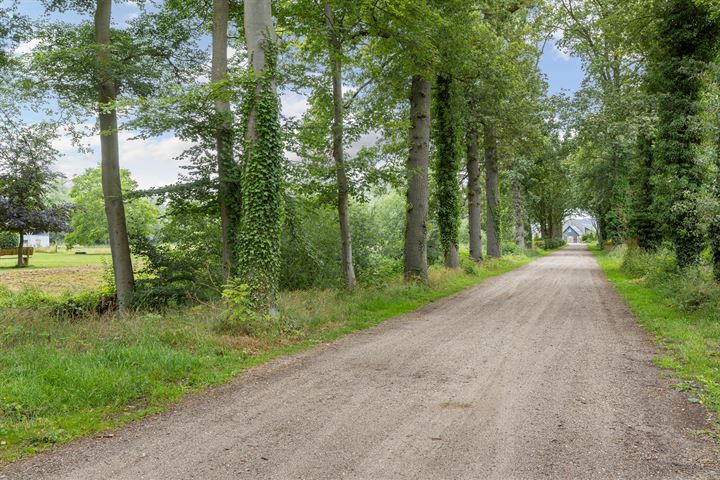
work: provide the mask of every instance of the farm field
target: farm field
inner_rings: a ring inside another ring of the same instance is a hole
[[[0,285],[14,292],[27,288],[34,288],[50,294],[59,294],[69,291],[75,292],[96,288],[101,285],[104,272],[111,267],[111,258],[108,247],[91,247],[72,250],[59,249],[58,251],[36,251],[30,260],[30,264],[27,268],[19,269],[15,267],[15,260],[10,257],[1,257],[0,262]],[[87,252],[84,254],[78,254],[74,252]]]

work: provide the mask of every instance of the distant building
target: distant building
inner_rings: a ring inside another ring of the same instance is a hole
[[[49,233],[45,232],[36,232],[29,234],[25,234],[23,239],[24,241],[24,246],[29,247],[50,247],[50,238]]]
[[[582,241],[582,236],[588,233],[596,233],[595,221],[591,218],[569,218],[563,225],[563,239],[569,243],[577,243]]]

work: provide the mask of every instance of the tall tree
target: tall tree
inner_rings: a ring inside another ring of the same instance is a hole
[[[466,154],[467,188],[469,243],[470,257],[477,262],[483,259],[482,246],[482,226],[481,224],[482,212],[480,158],[480,147],[479,130],[476,120],[470,119],[469,126],[466,137]]]
[[[324,11],[328,34],[328,41],[330,53],[329,57],[331,66],[333,105],[333,121],[332,125],[333,137],[333,155],[335,162],[337,193],[337,208],[340,226],[341,242],[341,252],[343,271],[345,276],[346,286],[350,289],[354,288],[356,281],[353,263],[352,238],[350,226],[348,194],[348,182],[344,154],[344,110],[343,87],[343,57],[344,57],[340,26],[336,22],[330,0],[325,0]]]
[[[70,205],[52,202],[50,194],[61,175],[51,168],[58,154],[51,144],[55,137],[51,127],[45,124],[28,127],[12,123],[6,117],[0,129],[0,230],[19,233],[19,241],[17,267],[26,267],[23,256],[24,234],[35,231],[67,231]]]
[[[101,169],[96,167],[87,169],[84,173],[73,178],[69,194],[75,207],[71,219],[71,231],[65,237],[65,243],[68,248],[78,245],[89,245],[109,242],[109,234],[105,211]],[[125,204],[129,236],[134,239],[140,237],[146,238],[150,236],[158,221],[159,213],[156,207],[146,198],[132,198]],[[122,168],[120,172],[123,197],[132,196],[137,189],[137,182],[133,180],[128,170]]]
[[[718,26],[710,17],[708,10],[691,0],[664,0],[659,2],[655,14],[659,20],[655,37],[655,47],[650,55],[649,80],[653,94],[657,94],[658,118],[657,138],[653,155],[653,162],[658,181],[654,185],[656,210],[668,228],[673,243],[678,264],[683,268],[697,262],[704,246],[703,237],[697,234],[698,219],[697,200],[703,180],[703,175],[696,158],[696,151],[702,140],[701,132],[694,124],[697,120],[702,82],[702,73],[713,58],[713,53]]]
[[[432,91],[432,82],[420,75],[413,75],[410,90],[410,147],[407,166],[407,211],[404,250],[404,271],[406,280],[416,279],[427,282],[428,271],[427,258],[427,219],[429,199],[429,187],[428,183],[430,156],[431,97]]]
[[[433,171],[435,176],[436,192],[436,206],[441,244],[444,256],[445,266],[449,268],[459,268],[458,242],[460,205],[459,200],[460,189],[458,176],[462,153],[461,148],[460,116],[458,109],[458,95],[456,91],[456,86],[451,75],[444,73],[437,77],[435,101],[435,158]]]
[[[489,257],[494,258],[502,257],[500,229],[500,197],[497,153],[498,149],[495,127],[489,123],[485,123],[484,128],[485,164],[487,218],[486,223],[487,237],[487,253]]]
[[[246,0],[244,14],[245,32],[249,57],[249,68],[250,80],[246,94],[244,109],[245,119],[245,145],[241,168],[241,206],[238,241],[239,260],[238,265],[239,277],[249,285],[251,297],[258,314],[275,314],[280,267],[280,241],[282,206],[283,166],[279,100],[276,89],[277,47],[270,0]]]
[[[217,117],[215,136],[217,155],[218,189],[218,197],[222,234],[222,246],[223,277],[227,284],[233,272],[233,252],[232,245],[236,231],[234,227],[236,215],[231,215],[231,210],[229,190],[234,186],[230,178],[235,168],[233,145],[232,113],[227,95],[218,95],[215,100],[215,111]],[[227,80],[228,64],[228,42],[229,0],[213,0],[212,45],[212,58],[211,81],[218,84]]]
[[[109,234],[109,240],[119,308],[123,310],[128,309],[134,289],[134,277],[120,176],[117,111],[114,104],[117,98],[115,82],[113,77],[110,42],[110,31],[112,0],[97,0],[95,15],[95,38],[98,48],[96,53],[98,81],[98,116],[101,138],[101,161],[102,183]]]

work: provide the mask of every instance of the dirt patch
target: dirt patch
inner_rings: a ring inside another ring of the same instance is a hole
[[[67,267],[39,268],[9,269],[0,270],[0,284],[14,292],[20,291],[24,288],[34,288],[53,295],[60,294],[68,291],[75,292],[99,288],[102,284],[105,266],[99,265],[97,266]]]
[[[592,255],[583,246],[572,246],[514,271],[372,329],[304,353],[277,360],[247,372],[231,384],[188,399],[171,412],[140,421],[105,438],[86,439],[0,470],[1,479],[278,479],[569,479],[720,479],[719,446],[702,433],[710,428],[707,411],[671,387],[667,374],[652,364],[656,348],[604,277]]]

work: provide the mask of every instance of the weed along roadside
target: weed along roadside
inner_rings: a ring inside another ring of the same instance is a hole
[[[610,251],[593,247],[592,251],[608,279],[628,305],[642,326],[651,333],[661,350],[655,361],[658,366],[671,370],[677,379],[676,389],[686,392],[691,402],[704,404],[714,415],[716,423],[720,413],[720,358],[717,353],[720,342],[720,287],[714,284],[709,265],[700,265],[683,271],[678,268],[671,252],[662,249],[655,253],[620,248]]]
[[[3,464],[82,436],[112,428],[164,409],[184,395],[226,382],[244,370],[279,356],[299,351],[408,312],[526,264],[547,252],[530,251],[476,264],[464,260],[462,269],[431,268],[428,286],[404,283],[400,277],[390,277],[381,285],[361,285],[352,293],[332,289],[282,292],[279,297],[280,319],[264,327],[249,328],[245,325],[235,328],[227,322],[227,311],[221,302],[165,310],[159,313],[133,313],[109,316],[93,315],[68,319],[51,315],[47,307],[3,308],[0,315],[0,458]]]

